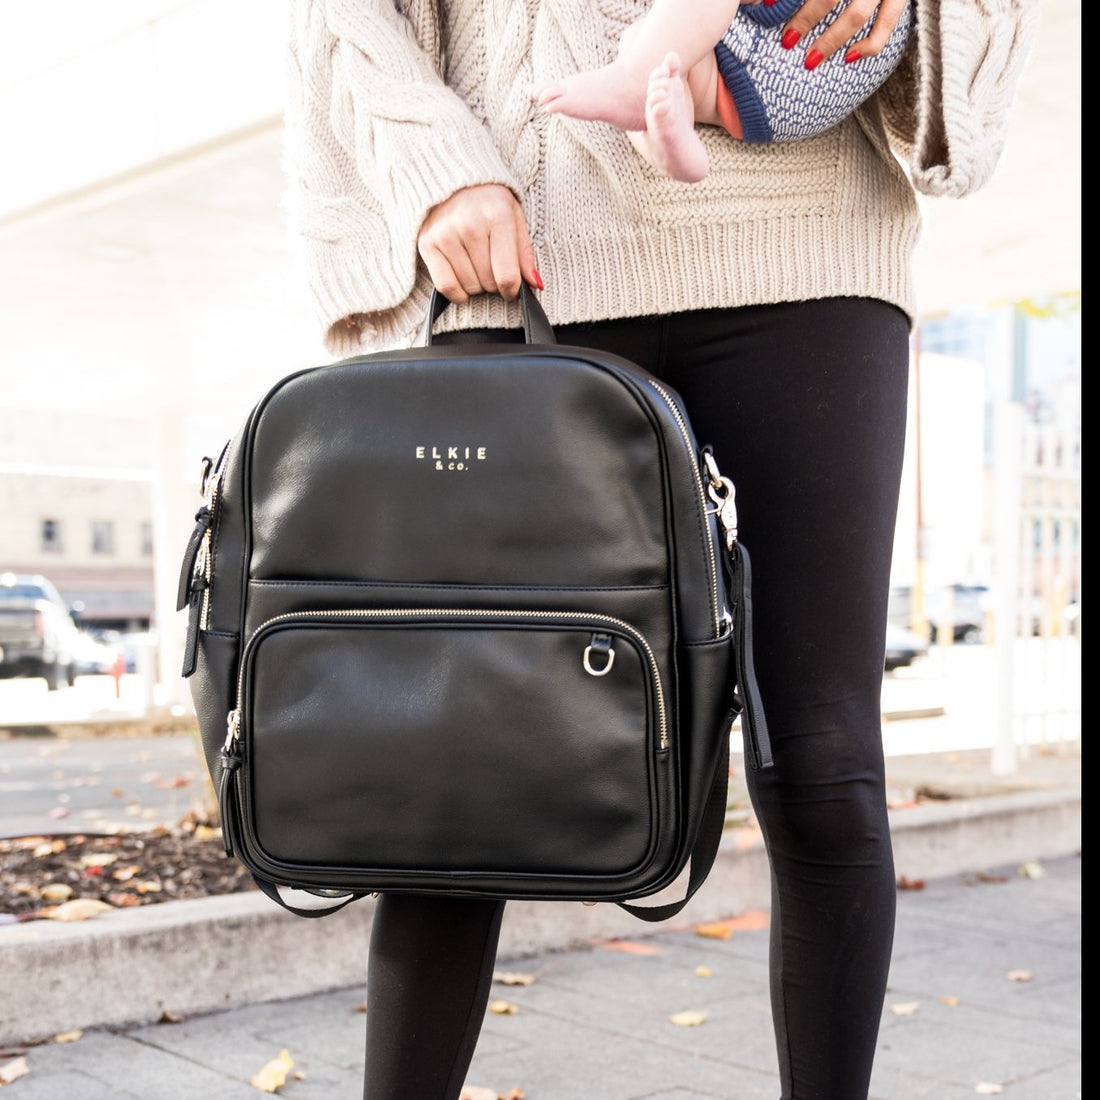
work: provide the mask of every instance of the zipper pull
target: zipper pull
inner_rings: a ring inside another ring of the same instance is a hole
[[[234,852],[233,837],[233,776],[240,769],[242,762],[239,741],[241,714],[239,709],[233,709],[227,716],[227,735],[219,757],[222,767],[218,789],[219,814],[224,847],[227,855],[232,856]]]
[[[205,580],[204,556],[203,551],[209,554],[209,545],[212,514],[210,508],[204,504],[195,515],[196,523],[188,542],[183,558],[177,592],[177,611],[181,611],[188,604],[195,578],[202,575]]]

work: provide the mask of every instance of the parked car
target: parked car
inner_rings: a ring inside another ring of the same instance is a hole
[[[958,582],[926,591],[924,595],[924,616],[928,620],[931,638],[939,638],[941,623],[949,623],[954,642],[981,643],[985,637],[991,598],[990,588],[986,584]],[[906,627],[912,622],[912,594],[909,586],[894,586],[890,592],[888,616],[895,625]]]
[[[102,639],[86,631],[78,631],[78,637],[74,655],[75,676],[112,674],[119,654],[118,649]]]
[[[887,622],[886,638],[885,671],[891,671],[900,667],[907,667],[920,657],[925,656],[929,649],[929,643],[915,633],[892,622]]]
[[[25,677],[43,677],[51,691],[74,682],[76,673],[75,654],[79,644],[78,631],[71,609],[51,582],[42,576],[9,573],[0,574],[0,678]]]

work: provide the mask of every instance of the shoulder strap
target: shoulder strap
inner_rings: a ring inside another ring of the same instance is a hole
[[[618,903],[621,908],[632,915],[648,922],[658,922],[671,918],[680,912],[706,879],[716,857],[724,829],[729,773],[729,757],[727,752],[720,752],[710,793],[690,859],[688,882],[684,897],[677,901],[658,906],[641,906],[625,902]]]

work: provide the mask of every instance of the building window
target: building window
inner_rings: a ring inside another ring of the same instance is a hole
[[[92,552],[96,554],[114,554],[114,525],[112,521],[104,520],[93,520],[92,525]]]
[[[140,531],[140,536],[141,554],[146,557],[151,557],[153,554],[153,523],[146,521],[141,524]]]
[[[43,519],[41,523],[41,549],[45,552],[60,552],[62,548],[61,537],[61,524],[59,520],[53,519]]]

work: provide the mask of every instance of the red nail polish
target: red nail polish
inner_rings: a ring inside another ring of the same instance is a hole
[[[540,291],[544,289],[544,284],[540,274],[537,269],[533,269],[533,273],[535,284]]]
[[[812,49],[807,55],[804,62],[804,67],[808,70],[812,70],[818,66],[824,58],[822,52],[816,49]]]
[[[781,40],[781,44],[784,48],[789,50],[797,44],[801,37],[801,33],[793,28],[789,28],[784,34]]]
[[[763,4],[766,6],[771,6],[775,4],[778,0],[763,0]]]
[[[845,57],[845,63],[849,64],[859,60],[862,56],[861,52],[855,48],[850,48]]]

